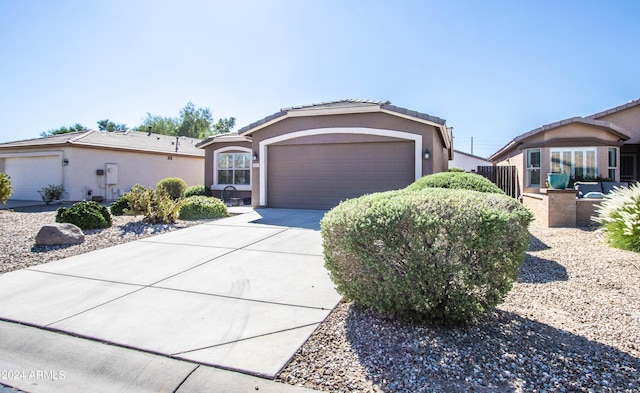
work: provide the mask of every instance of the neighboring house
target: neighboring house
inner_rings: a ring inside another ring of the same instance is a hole
[[[454,155],[453,159],[449,163],[449,168],[461,168],[468,172],[476,172],[478,166],[491,166],[494,164],[487,159],[474,155],[457,150],[454,150]]]
[[[545,183],[548,173],[568,173],[574,176],[585,178],[608,178],[618,181],[638,181],[640,146],[640,100],[636,100],[615,108],[586,117],[576,117],[543,126],[516,137],[488,159],[497,165],[515,165],[519,174],[520,187],[523,192],[536,193],[545,187]]]
[[[74,201],[101,197],[108,201],[115,200],[134,185],[139,184],[149,187],[155,186],[159,180],[168,177],[180,177],[189,185],[203,184],[203,172],[204,152],[195,146],[201,140],[184,137],[176,137],[136,131],[115,132],[84,131],[0,144],[0,172],[6,172],[11,178],[13,191],[12,200],[41,200],[38,190],[50,184],[63,185],[66,191],[63,200]]]
[[[374,192],[403,188],[424,175],[448,170],[448,162],[453,156],[451,129],[440,118],[394,106],[387,102],[359,100],[343,100],[331,102],[287,108],[241,129],[235,134],[211,137],[198,145],[206,151],[205,170],[205,183],[216,192],[231,184],[242,192],[241,197],[250,197],[254,206],[291,208],[326,209],[337,205],[340,201]]]

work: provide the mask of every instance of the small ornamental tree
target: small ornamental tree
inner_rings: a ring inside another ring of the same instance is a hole
[[[178,200],[185,197],[185,191],[187,187],[185,182],[179,178],[165,178],[160,181],[157,185],[158,189],[162,188],[166,191],[168,196],[175,200]]]

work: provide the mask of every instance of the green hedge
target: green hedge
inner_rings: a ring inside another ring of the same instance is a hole
[[[193,186],[187,187],[187,188],[184,194],[185,198],[187,198],[193,196],[207,196],[208,192],[207,188],[203,185],[195,185]]]
[[[463,189],[472,190],[489,193],[504,194],[504,192],[488,179],[478,174],[458,172],[443,172],[425,176],[417,180],[405,189],[415,191],[422,190],[426,188],[436,188]]]
[[[198,195],[195,195],[185,199],[183,204],[180,209],[179,218],[185,220],[190,220],[209,219],[229,216],[225,204],[220,199]]]
[[[347,300],[410,320],[441,324],[467,324],[502,301],[516,279],[529,243],[528,226],[533,218],[532,213],[515,200],[504,195],[462,190],[450,190],[434,188],[416,192],[404,190],[373,194],[345,201],[327,213],[321,222],[325,264],[337,289]]]
[[[56,222],[63,223],[70,223],[75,225],[84,230],[104,228],[112,226],[112,221],[111,216],[107,208],[94,201],[82,201],[74,204],[68,208],[58,208],[56,216]]]

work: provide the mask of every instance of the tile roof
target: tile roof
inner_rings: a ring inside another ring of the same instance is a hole
[[[608,121],[597,120],[592,118],[572,117],[573,118],[566,119],[539,127],[526,133],[520,135],[516,137],[489,157],[488,160],[492,161],[494,159],[505,152],[510,150],[526,139],[543,132],[570,124],[576,123],[583,124],[590,126],[602,128],[607,130],[621,139],[626,140],[630,138],[627,131],[620,127]]]
[[[251,130],[281,117],[286,116],[289,111],[309,109],[332,108],[342,106],[346,104],[350,106],[376,106],[382,109],[435,123],[444,126],[447,122],[440,118],[423,113],[392,105],[389,101],[364,100],[360,99],[344,99],[340,100],[330,101],[306,105],[294,106],[286,108],[282,108],[280,111],[273,114],[248,125],[238,130],[238,134],[243,134]]]
[[[140,151],[158,153],[170,153],[176,155],[204,156],[204,152],[195,146],[201,141],[199,139],[183,137],[170,136],[130,130],[122,132],[106,132],[90,130],[25,140],[5,143],[0,143],[0,151],[11,148],[45,146],[54,146],[65,145],[99,147],[112,149]]]
[[[596,119],[614,113],[630,108],[635,106],[640,105],[640,99],[637,99],[616,107],[588,116],[585,118]]]
[[[228,132],[230,133],[218,134],[210,137],[196,144],[196,147],[202,149],[214,143],[231,142],[250,142],[252,138],[248,137],[239,135],[235,132]]]

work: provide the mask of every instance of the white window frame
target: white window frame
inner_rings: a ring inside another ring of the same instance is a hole
[[[232,184],[218,184],[218,161],[219,155],[226,154],[249,154],[249,159],[251,162],[251,150],[252,149],[238,146],[231,146],[219,149],[214,152],[213,163],[214,184],[211,185],[211,190],[221,190],[228,186],[232,185],[239,191],[251,191],[252,177],[252,169],[250,165],[249,170],[250,175],[249,184],[240,185]]]
[[[541,171],[542,161],[542,152],[540,148],[536,148],[532,149],[527,149],[526,154],[526,176],[527,188],[540,188],[542,184],[538,183],[531,183],[532,173],[533,171],[537,170],[539,174],[540,182],[542,181],[542,175]],[[531,163],[531,153],[534,153],[537,152],[539,156],[539,166],[534,166]]]
[[[571,154],[570,162],[570,166],[568,169],[568,173],[572,176],[578,175],[584,177],[590,177],[586,175],[586,170],[587,166],[585,165],[579,167],[584,169],[582,174],[576,174],[576,153],[583,153],[583,164],[585,164],[587,155],[588,152],[593,152],[594,156],[594,171],[593,178],[600,176],[598,165],[598,156],[596,147],[578,147],[572,148],[564,147],[562,148],[551,148],[549,154],[549,173],[566,173],[566,166],[563,164],[565,152]],[[553,163],[553,157],[554,153],[560,153],[560,172],[554,172]]]
[[[607,176],[614,181],[618,181],[618,177],[620,162],[620,153],[618,147],[609,147],[607,151],[608,167]],[[611,157],[612,153],[615,154],[615,166],[611,166]],[[610,175],[613,173],[613,176]]]

